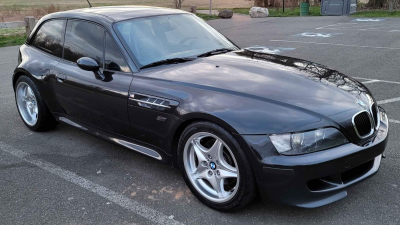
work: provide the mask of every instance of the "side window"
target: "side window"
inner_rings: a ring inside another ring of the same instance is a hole
[[[64,26],[66,21],[64,20],[50,20],[52,21],[45,22],[40,28],[36,34],[36,35],[31,43],[31,45],[39,49],[61,58],[62,57],[63,41]]]
[[[65,36],[64,51],[64,59],[73,62],[77,62],[78,59],[82,57],[89,57],[95,60],[99,63],[101,69],[103,66],[103,60],[104,32],[103,28],[95,24],[89,22],[74,20],[68,20],[67,27]]]
[[[107,32],[106,36],[106,40],[105,59],[105,69],[109,70],[125,72],[130,72],[129,68],[126,62],[113,41],[109,34]]]

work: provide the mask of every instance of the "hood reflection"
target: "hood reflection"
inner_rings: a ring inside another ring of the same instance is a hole
[[[163,66],[141,71],[141,75],[151,78],[162,79],[167,81],[178,82],[182,85],[239,96],[277,104],[290,105],[321,114],[327,116],[359,107],[357,101],[369,102],[367,95],[369,91],[356,81],[336,71],[320,65],[303,60],[282,56],[268,54],[246,50],[239,51],[197,59],[193,61],[180,64]],[[217,104],[221,105],[224,99],[220,99]]]

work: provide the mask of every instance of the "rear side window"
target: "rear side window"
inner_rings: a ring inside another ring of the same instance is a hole
[[[108,33],[106,33],[106,39],[105,60],[105,69],[109,70],[125,72],[130,72],[129,68],[123,57],[116,46],[112,39]]]
[[[64,49],[64,59],[73,62],[77,62],[78,59],[82,57],[89,57],[97,61],[101,68],[103,68],[103,61],[104,32],[105,32],[103,28],[95,24],[89,22],[83,21],[79,21],[69,20],[67,26],[65,38]]]
[[[63,41],[63,36],[64,30],[65,20],[50,20],[52,21],[45,22],[40,28],[36,34],[36,35],[31,43],[31,45],[35,47],[48,53],[61,58],[62,57]]]

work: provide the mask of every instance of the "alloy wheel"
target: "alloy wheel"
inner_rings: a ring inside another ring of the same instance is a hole
[[[38,117],[38,106],[37,102],[36,97],[32,89],[28,84],[24,82],[20,82],[17,86],[16,91],[16,97],[18,109],[20,113],[22,118],[29,126],[33,126],[37,123]]]
[[[229,148],[220,138],[213,134],[206,132],[200,132],[191,136],[187,141],[184,149],[183,158],[185,170],[190,181],[198,192],[204,197],[209,200],[216,203],[223,203],[228,201],[233,198],[237,191],[239,186],[239,170],[237,162],[232,152]]]

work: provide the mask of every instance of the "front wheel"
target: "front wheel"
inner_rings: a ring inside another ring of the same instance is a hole
[[[197,122],[188,126],[184,131],[181,137],[179,145],[179,155],[180,165],[185,181],[195,196],[203,203],[212,208],[222,211],[231,211],[239,209],[248,204],[254,197],[256,192],[254,176],[246,156],[240,146],[232,136],[222,128],[212,123],[206,122]]]

